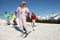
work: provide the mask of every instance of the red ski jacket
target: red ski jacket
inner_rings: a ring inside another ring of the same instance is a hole
[[[35,20],[36,18],[35,14],[34,16],[33,14],[31,17],[32,20]]]

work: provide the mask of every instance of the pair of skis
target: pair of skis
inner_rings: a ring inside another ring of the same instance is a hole
[[[31,31],[27,32],[29,33],[22,33],[22,35],[21,36],[17,36],[20,37],[27,38],[25,37],[29,36],[27,35],[31,33]],[[35,31],[34,28],[35,27],[34,22],[32,26],[33,31]],[[26,30],[24,26],[23,27],[24,31],[26,32]],[[23,19],[22,22],[23,24]],[[25,36],[24,37],[24,35],[25,35]]]
[[[26,38],[28,35],[29,34],[32,32],[30,31],[27,33],[22,33],[22,35],[20,36],[17,37],[21,37]]]
[[[27,33],[27,30],[25,28],[24,25],[22,25],[23,26],[23,29],[25,32],[22,31],[22,35],[17,37],[23,37],[23,38],[26,38],[30,32],[31,33],[31,31]],[[22,23],[23,23],[23,20],[22,20]],[[25,35],[25,36],[24,35]],[[24,37],[23,36],[24,36]]]
[[[22,33],[22,35],[21,36],[17,36],[20,37],[26,38],[28,35],[29,34],[32,32],[30,31],[27,33]],[[34,27],[37,26],[33,24],[32,27],[33,31],[35,31]]]

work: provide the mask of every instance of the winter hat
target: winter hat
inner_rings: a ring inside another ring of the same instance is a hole
[[[26,2],[24,1],[22,1],[22,5],[26,5]]]

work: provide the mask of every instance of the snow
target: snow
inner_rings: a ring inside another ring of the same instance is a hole
[[[60,12],[58,13],[56,13],[45,16],[46,17],[37,16],[38,19],[43,20],[47,20],[45,19],[50,20],[51,19],[58,20],[60,17]],[[54,17],[55,15],[56,17]],[[57,15],[58,15],[59,16],[57,16]],[[53,17],[55,18],[52,18]]]
[[[60,18],[60,15],[54,18],[56,20]]]
[[[54,20],[58,20],[60,18],[60,13],[55,13],[55,14],[47,15],[46,17],[47,17],[47,19],[54,19]],[[51,17],[54,17],[54,18],[51,18]],[[57,16],[58,15],[58,16]],[[55,16],[55,17],[54,16]]]
[[[60,24],[52,24],[40,23],[36,23],[36,27],[34,27],[35,31],[32,30],[32,26],[30,22],[27,22],[28,31],[32,31],[26,38],[20,37],[18,37],[22,35],[22,33],[21,32],[16,30],[13,26],[14,25],[7,25],[3,22],[5,21],[0,19],[0,40],[60,40]],[[18,25],[17,27],[19,27]]]

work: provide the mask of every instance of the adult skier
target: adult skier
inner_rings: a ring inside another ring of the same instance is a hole
[[[16,13],[20,14],[19,15],[19,23],[20,27],[23,31],[21,32],[26,33],[27,33],[27,29],[26,20],[26,14],[30,13],[29,12],[29,10],[26,6],[26,2],[24,1],[23,0],[21,6],[19,6],[15,12]]]

